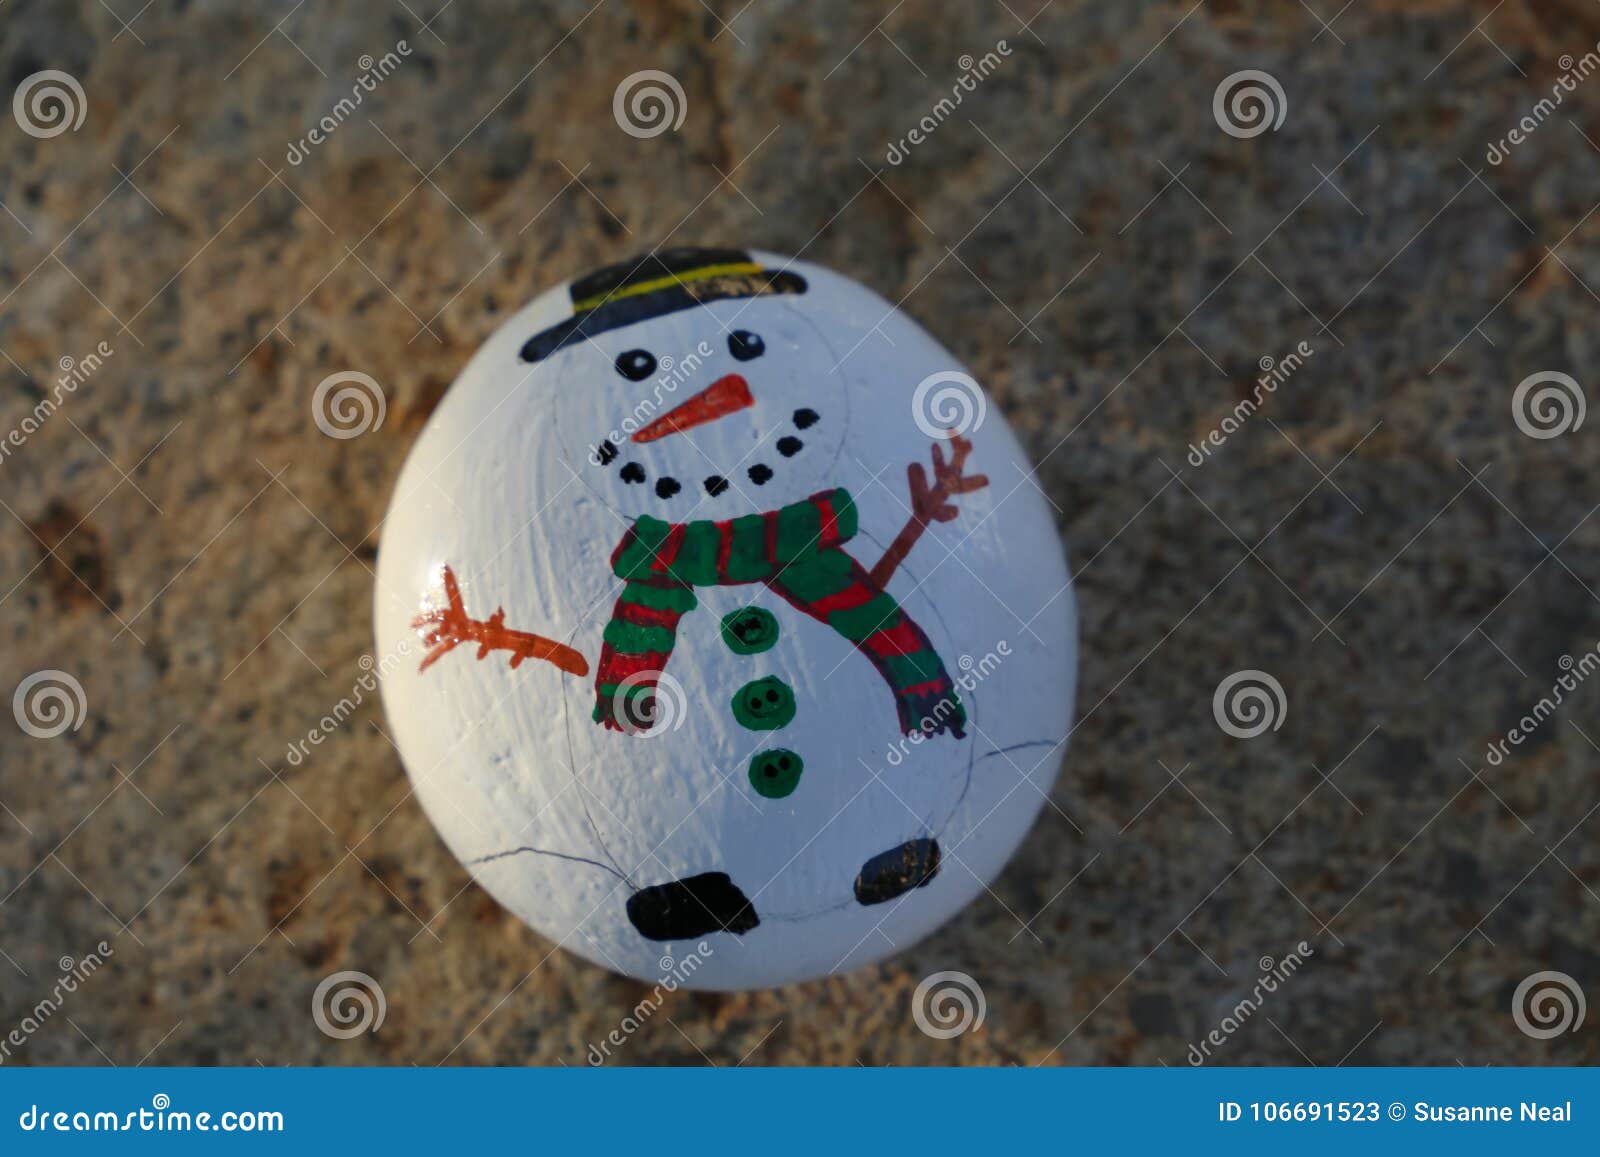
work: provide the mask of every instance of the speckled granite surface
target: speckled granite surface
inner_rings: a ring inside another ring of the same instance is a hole
[[[51,739],[0,726],[0,1031],[19,1024],[104,940],[107,962],[5,1056],[6,1063],[580,1063],[650,991],[555,951],[467,881],[412,798],[373,695],[298,767],[285,753],[363,679],[378,523],[407,446],[463,362],[506,312],[555,280],[663,242],[752,244],[838,267],[903,305],[975,368],[1027,444],[1075,559],[1084,643],[1079,725],[1049,810],[990,896],[889,965],[793,989],[735,996],[670,995],[613,1056],[645,1064],[1180,1064],[1253,990],[1262,962],[1308,944],[1307,963],[1211,1050],[1211,1063],[1594,1063],[1596,1021],[1544,1041],[1518,1030],[1511,999],[1523,977],[1553,969],[1600,997],[1600,689],[1583,684],[1497,766],[1485,752],[1600,641],[1595,425],[1533,439],[1513,419],[1513,392],[1530,374],[1564,373],[1593,398],[1600,299],[1600,80],[1579,80],[1548,113],[1535,108],[1600,40],[1600,11],[1578,0],[1466,2],[977,4],[477,3],[65,4],[12,0],[0,10],[0,74],[9,92],[50,68],[82,85],[84,123],[48,139],[0,122],[0,427],[20,432],[46,399],[61,403],[0,458],[0,691],[54,668],[83,686],[81,727]],[[312,390],[342,369],[371,374],[387,397],[383,426],[349,441],[324,437],[311,419]],[[381,1030],[344,1041],[320,1032],[310,1010],[319,981],[344,969],[370,974],[387,1002]],[[910,1013],[918,980],[953,968],[982,985],[986,1021],[950,1041],[924,1035]],[[666,70],[685,92],[682,127],[642,141],[619,131],[612,93],[638,69]],[[1286,693],[1281,728],[1244,741],[1217,726],[1212,693],[1238,669],[1268,671]],[[1285,92],[1282,126],[1251,138],[1224,133],[1212,111],[1218,83],[1244,68],[1268,72]],[[1217,450],[1193,464],[1189,450],[1252,395],[1260,361],[1304,344],[1313,352]],[[1009,54],[949,115],[932,110],[1001,39]],[[402,40],[409,50],[348,116],[337,105]],[[893,166],[885,152],[927,115],[936,127]],[[1526,116],[1534,127],[1499,166],[1485,154]],[[336,127],[293,164],[290,150],[325,115]]]

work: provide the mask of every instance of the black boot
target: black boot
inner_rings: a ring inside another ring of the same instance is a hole
[[[627,914],[634,927],[645,938],[658,941],[693,939],[711,932],[724,931],[742,935],[759,925],[759,919],[751,903],[725,873],[711,872],[644,888],[632,895],[626,903]]]
[[[918,838],[872,857],[862,867],[854,883],[855,898],[863,905],[873,905],[891,900],[932,881],[939,869],[940,851],[937,841],[932,838]]]

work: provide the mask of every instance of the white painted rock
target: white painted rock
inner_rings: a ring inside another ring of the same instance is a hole
[[[375,614],[386,710],[418,796],[452,850],[498,901],[564,948],[637,979],[724,990],[781,984],[854,968],[906,947],[952,916],[998,875],[1047,798],[1070,724],[1076,665],[1075,603],[1053,520],[1004,421],[950,354],[883,299],[829,270],[759,252],[679,249],[605,269],[544,294],[509,320],[471,360],[420,436],[401,475],[383,533]]]

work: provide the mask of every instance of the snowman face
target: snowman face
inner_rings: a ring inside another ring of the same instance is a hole
[[[797,502],[830,485],[847,427],[848,399],[836,352],[801,298],[727,300],[614,330],[559,351],[539,371],[557,404],[557,421],[568,464],[597,498],[625,520],[645,513],[669,522],[728,517]]]

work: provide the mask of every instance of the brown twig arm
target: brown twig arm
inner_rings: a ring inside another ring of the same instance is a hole
[[[424,671],[463,642],[478,643],[477,659],[481,660],[497,649],[511,652],[510,667],[515,668],[530,657],[546,661],[571,674],[581,677],[588,675],[588,664],[583,655],[572,648],[537,634],[505,628],[503,608],[498,608],[487,620],[476,620],[467,615],[458,582],[448,565],[442,571],[447,605],[417,616],[410,625],[422,635],[423,644],[431,649],[419,665],[419,671]]]
[[[962,472],[972,448],[971,442],[952,430],[949,434],[951,451],[947,462],[937,442],[932,448],[934,482],[930,485],[922,463],[913,463],[907,468],[911,499],[911,515],[869,574],[879,588],[885,587],[921,537],[930,521],[949,522],[958,516],[958,510],[951,500],[957,495],[972,492],[987,486],[989,481],[986,475],[968,475]]]

